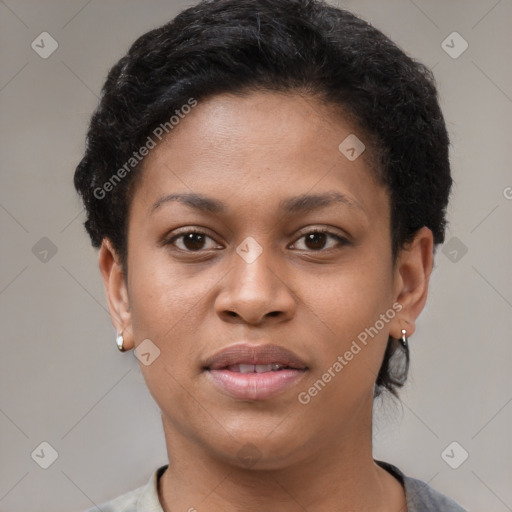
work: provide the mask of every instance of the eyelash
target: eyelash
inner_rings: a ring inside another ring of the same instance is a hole
[[[301,234],[294,243],[306,236],[312,234],[323,233],[337,240],[339,246],[344,246],[350,243],[347,238],[345,238],[325,228],[316,228]],[[166,245],[175,245],[174,242],[186,235],[191,233],[203,235],[213,240],[207,233],[198,229],[191,228],[187,228],[187,230],[175,235],[163,244]],[[204,249],[200,249],[196,251],[175,247],[180,251],[193,254],[196,253],[204,252]],[[316,250],[311,249],[310,251],[316,253],[329,251],[337,247],[333,247],[326,249],[323,248]]]

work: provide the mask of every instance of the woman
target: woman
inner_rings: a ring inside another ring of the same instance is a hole
[[[402,52],[380,32],[348,12],[311,0],[223,0],[201,3],[182,12],[175,20],[140,37],[109,73],[98,109],[91,120],[86,154],[76,170],[75,185],[87,208],[86,228],[98,253],[119,350],[135,350],[148,388],[162,412],[169,464],[157,469],[148,484],[100,506],[101,511],[333,511],[463,511],[461,506],[390,464],[372,458],[372,408],[374,397],[385,391],[395,395],[405,381],[409,362],[408,341],[426,301],[435,247],[444,240],[445,216],[451,185],[447,133],[431,72]]]

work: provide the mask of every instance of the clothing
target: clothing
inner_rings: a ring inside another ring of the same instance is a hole
[[[401,482],[405,489],[407,505],[407,512],[467,512],[465,509],[449,498],[436,491],[424,482],[404,475],[399,469],[388,463],[380,461],[374,461],[390,473]],[[90,509],[85,512],[129,512],[163,512],[158,496],[158,480],[168,466],[166,465],[157,469],[146,485],[126,493],[113,500]]]

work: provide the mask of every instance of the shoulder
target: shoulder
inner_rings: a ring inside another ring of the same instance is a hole
[[[99,509],[102,512],[163,512],[158,496],[158,479],[168,466],[166,465],[157,469],[146,484],[136,489],[127,492],[109,501],[98,505],[85,512],[98,512]]]
[[[404,475],[398,468],[388,463],[375,461],[382,467],[391,473],[403,483],[405,490],[408,512],[467,512],[467,510],[450,498],[437,491],[423,481]]]
[[[141,494],[145,487],[140,487],[136,489],[123,494],[114,499],[87,510],[86,512],[97,512],[99,509],[103,512],[137,512],[137,503]]]
[[[450,498],[437,491],[424,482],[410,477],[405,476],[404,481],[406,489],[407,501],[410,512],[425,512],[429,511],[444,512],[468,512],[463,507]]]

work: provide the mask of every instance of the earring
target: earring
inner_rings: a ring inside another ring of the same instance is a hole
[[[408,348],[408,340],[406,336],[406,331],[407,330],[403,329],[400,331],[402,332],[402,336],[399,340],[403,347],[404,348]]]
[[[123,347],[124,342],[124,338],[123,337],[122,332],[116,334],[116,344],[119,351],[124,352],[125,350],[124,345]]]

